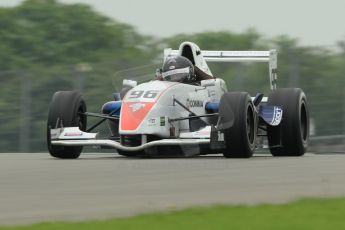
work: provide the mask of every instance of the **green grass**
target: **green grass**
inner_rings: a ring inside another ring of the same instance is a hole
[[[123,229],[128,230],[133,229],[164,230],[175,229],[179,230],[226,229],[233,229],[237,230],[246,229],[285,229],[290,230],[301,229],[305,230],[310,229],[345,229],[345,198],[333,198],[331,199],[306,199],[286,204],[278,205],[238,206],[215,206],[207,208],[192,208],[179,211],[161,213],[147,214],[126,218],[119,218],[103,221],[94,221],[70,223],[66,222],[49,223],[45,223],[26,226],[0,227],[1,230],[17,229],[26,230],[69,230],[80,229],[84,230],[95,229]]]

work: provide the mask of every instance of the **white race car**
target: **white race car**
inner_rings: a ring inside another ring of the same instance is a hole
[[[309,115],[306,97],[302,90],[297,88],[276,89],[277,71],[277,54],[276,50],[264,51],[203,51],[195,44],[191,42],[183,42],[178,50],[164,49],[164,60],[179,56],[189,60],[193,67],[180,68],[170,65],[166,72],[162,73],[159,79],[140,84],[131,80],[123,80],[124,92],[116,94],[114,101],[105,103],[102,108],[102,113],[93,113],[87,112],[85,103],[80,93],[73,91],[60,91],[55,93],[50,104],[47,127],[47,134],[48,150],[53,157],[62,158],[78,158],[84,146],[91,146],[116,149],[119,154],[126,156],[192,156],[196,155],[222,153],[224,157],[247,158],[251,157],[256,149],[268,147],[273,156],[301,156],[306,152],[309,136]],[[269,79],[271,92],[266,98],[262,93],[258,93],[255,97],[251,97],[248,92],[228,92],[225,82],[220,78],[214,78],[206,62],[267,62],[269,66]],[[174,78],[175,74],[187,73],[194,68],[199,69],[207,76],[212,76],[205,80],[195,78],[184,81]],[[90,132],[106,119],[111,135],[107,138],[98,138],[96,133]],[[87,127],[87,116],[99,117],[100,121],[91,127]]]

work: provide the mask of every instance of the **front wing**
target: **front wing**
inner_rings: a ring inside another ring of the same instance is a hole
[[[210,138],[201,138],[195,137],[197,135],[192,135],[196,138],[187,138],[169,139],[165,139],[144,143],[139,146],[134,146],[132,147],[123,145],[119,142],[114,140],[106,139],[96,139],[97,133],[89,133],[81,131],[78,127],[68,127],[64,128],[50,129],[51,138],[50,141],[51,145],[70,146],[84,146],[105,147],[112,148],[124,151],[140,151],[144,150],[148,148],[160,146],[190,146],[204,144],[210,144]]]

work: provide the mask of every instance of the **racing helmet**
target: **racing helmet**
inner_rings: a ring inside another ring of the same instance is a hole
[[[163,80],[167,81],[180,82],[189,82],[195,80],[194,68],[193,65],[190,60],[182,56],[177,55],[177,56],[168,56],[163,64],[162,71],[162,76]]]

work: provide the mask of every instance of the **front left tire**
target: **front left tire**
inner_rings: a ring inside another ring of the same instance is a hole
[[[224,134],[225,145],[226,147],[223,153],[224,157],[229,158],[248,158],[252,157],[255,149],[257,128],[256,121],[256,116],[254,106],[251,99],[249,93],[245,92],[233,92],[229,93],[224,93],[220,101],[219,114],[220,112],[220,123],[219,127]]]
[[[75,159],[79,157],[82,151],[83,147],[81,146],[57,146],[51,145],[50,134],[50,130],[61,125],[64,127],[79,127],[80,130],[85,131],[87,123],[86,115],[82,114],[86,112],[86,105],[80,93],[75,91],[59,91],[54,94],[51,101],[49,108],[47,126],[47,140],[48,150],[51,156],[56,158],[67,159]]]

